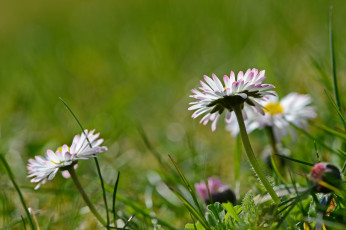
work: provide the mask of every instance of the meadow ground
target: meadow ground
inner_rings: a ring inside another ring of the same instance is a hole
[[[86,205],[70,179],[65,179],[59,174],[35,191],[27,172],[28,159],[38,155],[44,155],[47,149],[55,150],[64,144],[70,145],[74,136],[82,131],[59,97],[69,105],[84,127],[100,132],[108,151],[98,154],[98,159],[106,187],[111,219],[112,192],[117,172],[121,172],[118,187],[116,205],[118,218],[125,222],[131,215],[136,214],[127,227],[133,229],[153,229],[157,220],[164,229],[181,229],[192,220],[188,210],[168,188],[167,184],[190,197],[167,154],[172,156],[191,185],[212,176],[216,176],[235,191],[239,204],[250,189],[257,194],[265,192],[254,176],[244,151],[239,155],[240,142],[225,130],[225,123],[220,120],[214,133],[208,125],[199,125],[199,119],[191,119],[192,111],[187,110],[192,99],[190,90],[199,86],[204,74],[210,76],[214,73],[221,78],[225,74],[255,68],[266,71],[266,83],[275,85],[277,94],[282,98],[291,92],[310,95],[318,117],[309,122],[308,135],[298,130],[296,140],[290,136],[283,137],[282,145],[290,153],[289,157],[312,163],[318,162],[317,151],[321,161],[330,162],[341,168],[345,161],[344,147],[345,135],[343,123],[326,93],[334,97],[333,77],[331,63],[329,23],[330,4],[333,4],[333,21],[335,62],[340,101],[345,104],[346,32],[344,28],[346,1],[237,1],[130,0],[124,1],[41,1],[28,2],[14,0],[0,3],[0,151],[10,166],[28,207],[34,209],[40,229],[102,229]],[[0,165],[0,225],[5,229],[24,229],[20,216],[26,217],[24,209],[3,165]],[[84,188],[102,217],[107,218],[94,160],[79,161],[76,172]],[[284,170],[286,185],[291,184],[290,171],[298,187],[306,188],[311,166],[285,160],[290,163]],[[255,153],[260,160],[260,154],[270,143],[263,130],[256,130],[249,135]],[[306,213],[295,207],[296,217],[281,223],[283,228],[306,222],[315,225],[318,214]],[[328,226],[342,229],[346,222],[342,215],[343,221],[338,220]],[[302,206],[307,207],[315,201],[311,196]],[[284,184],[274,175],[274,185]],[[284,211],[271,219],[283,217]],[[273,176],[272,172],[267,168],[266,175]],[[259,227],[262,223],[256,222],[253,226]]]

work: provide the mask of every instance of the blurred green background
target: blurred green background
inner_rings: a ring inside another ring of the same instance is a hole
[[[344,77],[346,56],[345,1],[298,1],[264,1],[150,0],[104,1],[25,1],[1,1],[0,14],[0,122],[1,148],[17,177],[18,183],[22,185],[30,207],[41,210],[39,221],[42,225],[51,221],[56,228],[75,229],[82,221],[71,225],[64,222],[64,218],[73,218],[79,213],[71,202],[77,203],[80,208],[83,204],[69,180],[62,179],[60,175],[35,192],[26,175],[27,160],[35,155],[43,155],[47,148],[55,149],[64,143],[70,144],[74,135],[80,132],[79,127],[58,98],[62,98],[68,103],[85,127],[100,132],[110,150],[98,156],[107,183],[114,184],[116,171],[122,171],[119,191],[123,195],[143,206],[153,199],[156,214],[180,229],[189,219],[185,212],[178,213],[154,191],[150,199],[145,194],[150,186],[148,173],[160,170],[156,158],[147,150],[136,128],[142,127],[164,160],[168,160],[167,154],[171,153],[177,160],[192,183],[212,175],[217,175],[230,185],[234,185],[233,161],[234,141],[220,122],[215,133],[211,132],[210,125],[205,127],[190,118],[192,112],[188,108],[190,89],[197,87],[202,76],[214,73],[221,77],[232,70],[237,71],[255,67],[266,70],[267,82],[276,85],[278,94],[282,96],[292,91],[311,94],[318,109],[319,119],[331,127],[338,126],[338,116],[332,112],[323,90],[331,90],[331,75],[328,33],[328,18],[330,5],[334,5],[334,24],[337,72],[340,79]],[[8,200],[2,208],[3,223],[8,223],[22,212],[16,197],[3,190],[1,197]],[[97,178],[93,162],[82,162],[77,172],[85,184]],[[262,151],[264,138],[257,132],[253,134],[255,150]],[[243,161],[245,182],[240,191],[245,192],[251,185],[246,182],[250,173],[245,157]],[[95,184],[87,186],[88,191],[96,194],[94,200],[102,205],[100,190]],[[302,136],[295,145],[309,149],[314,145]],[[1,174],[1,186],[8,187],[9,182],[6,176]],[[341,92],[346,81],[341,80],[340,86]],[[59,188],[71,189],[68,194]],[[304,154],[310,155],[314,150],[307,150]],[[73,211],[74,215],[66,217],[66,213]]]

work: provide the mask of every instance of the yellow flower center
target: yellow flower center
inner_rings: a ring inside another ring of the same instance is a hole
[[[265,112],[269,113],[270,115],[281,114],[282,114],[284,109],[283,108],[280,104],[279,102],[270,102],[264,107],[268,109],[268,111],[265,110]]]
[[[62,146],[60,146],[57,150],[57,151],[62,152]],[[70,147],[68,147],[68,151],[70,151]]]

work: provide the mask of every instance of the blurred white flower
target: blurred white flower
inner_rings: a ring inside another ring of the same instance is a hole
[[[190,91],[194,94],[189,96],[198,100],[190,103],[189,110],[196,110],[191,117],[195,118],[205,113],[207,114],[201,119],[200,123],[206,124],[210,121],[212,121],[212,131],[216,130],[216,125],[219,118],[225,109],[226,111],[226,122],[230,123],[234,106],[243,105],[245,107],[251,107],[256,111],[264,115],[263,107],[260,102],[265,101],[267,95],[275,95],[274,91],[266,91],[275,87],[270,84],[261,84],[265,79],[265,71],[263,70],[259,72],[257,69],[248,69],[245,74],[241,71],[238,73],[237,78],[232,70],[229,77],[225,75],[223,78],[224,85],[215,74],[212,75],[212,79],[205,75],[204,78],[205,82],[200,81],[201,86],[198,91],[196,88]],[[243,109],[243,116],[246,117],[246,115]]]
[[[35,159],[30,159],[27,167],[29,176],[27,177],[34,177],[30,182],[34,183],[38,183],[34,190],[39,188],[41,184],[45,184],[47,180],[52,180],[60,168],[71,165],[73,162],[73,156],[67,151],[60,151],[54,152],[48,149],[46,153],[46,157],[44,158],[40,156],[35,156]],[[64,150],[68,149],[69,146],[65,145],[61,148]]]
[[[310,105],[312,101],[311,97],[308,95],[304,95],[292,92],[279,101],[277,97],[268,96],[269,100],[262,104],[266,109],[264,116],[260,116],[252,111],[246,110],[248,116],[245,122],[246,128],[248,133],[249,133],[256,129],[262,129],[266,127],[272,127],[276,141],[281,141],[282,138],[290,133],[295,139],[295,130],[290,126],[290,122],[291,123],[300,128],[307,129],[308,125],[308,121],[316,117],[316,113],[314,107]],[[239,133],[238,121],[234,120],[230,123],[225,128],[231,132],[234,137]]]
[[[38,183],[35,189],[37,189],[48,180],[52,180],[55,176],[59,169],[62,170],[63,175],[66,179],[70,176],[66,168],[67,166],[74,165],[75,169],[77,166],[77,161],[83,159],[87,159],[96,155],[93,155],[102,152],[107,151],[107,147],[103,146],[102,147],[98,146],[103,143],[103,139],[98,139],[100,133],[94,134],[95,129],[91,131],[85,130],[88,140],[84,134],[76,135],[73,140],[71,147],[64,145],[55,152],[51,150],[47,150],[45,157],[35,156],[35,159],[30,159],[27,167],[28,171],[28,177],[35,177],[30,181],[33,183]],[[88,139],[91,143],[89,145]]]

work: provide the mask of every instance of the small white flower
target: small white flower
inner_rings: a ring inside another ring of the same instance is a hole
[[[308,125],[308,121],[316,117],[316,113],[314,107],[310,105],[312,101],[311,97],[308,95],[304,95],[292,92],[279,101],[276,97],[269,96],[267,102],[263,103],[263,105],[267,110],[264,116],[259,116],[255,113],[251,111],[247,111],[247,120],[245,120],[245,123],[248,134],[249,133],[256,129],[262,129],[266,127],[272,127],[275,137],[276,141],[281,141],[282,138],[290,133],[295,139],[295,133],[294,129],[290,126],[290,122],[300,128],[306,129]],[[237,121],[233,121],[225,127],[230,131],[234,137],[239,133],[239,129]]]
[[[237,78],[232,70],[229,77],[225,75],[223,78],[224,85],[215,74],[212,75],[212,79],[205,75],[204,78],[205,82],[200,81],[201,86],[198,91],[196,88],[190,91],[194,94],[189,96],[198,100],[189,104],[193,105],[189,107],[189,110],[196,110],[191,117],[195,118],[205,113],[207,114],[201,119],[200,123],[206,124],[210,121],[212,121],[212,131],[216,130],[216,125],[219,118],[225,109],[226,111],[226,122],[230,124],[234,106],[242,105],[253,108],[256,111],[264,115],[263,106],[259,103],[264,100],[265,100],[267,95],[275,95],[274,91],[268,91],[268,90],[276,87],[270,84],[261,84],[265,79],[265,71],[263,70],[259,72],[257,69],[248,69],[245,74],[241,71],[238,73]],[[246,116],[243,109],[243,116]]]
[[[60,168],[71,165],[73,162],[73,156],[67,151],[60,151],[54,152],[48,149],[46,153],[46,157],[44,158],[40,156],[35,156],[35,159],[29,159],[29,163],[27,167],[29,175],[28,177],[34,177],[30,182],[34,183],[38,183],[34,190],[39,188],[41,184],[45,184],[47,180],[52,180]],[[64,150],[68,149],[68,145],[65,145],[61,148]]]
[[[69,177],[69,174],[65,167],[74,164],[75,169],[77,166],[77,161],[82,159],[84,160],[95,156],[95,154],[102,152],[107,151],[107,147],[104,146],[100,147],[104,139],[98,139],[100,133],[94,134],[95,129],[91,131],[85,130],[88,140],[87,139],[84,133],[75,136],[71,146],[64,145],[55,152],[51,150],[47,150],[46,157],[44,158],[40,156],[35,156],[35,159],[29,159],[29,162],[27,168],[29,172],[29,177],[34,177],[30,182],[37,183],[38,181],[38,185],[34,188],[37,189],[48,180],[52,180],[55,176],[59,169],[62,170],[63,176],[67,178]],[[89,144],[88,139],[90,142]]]

